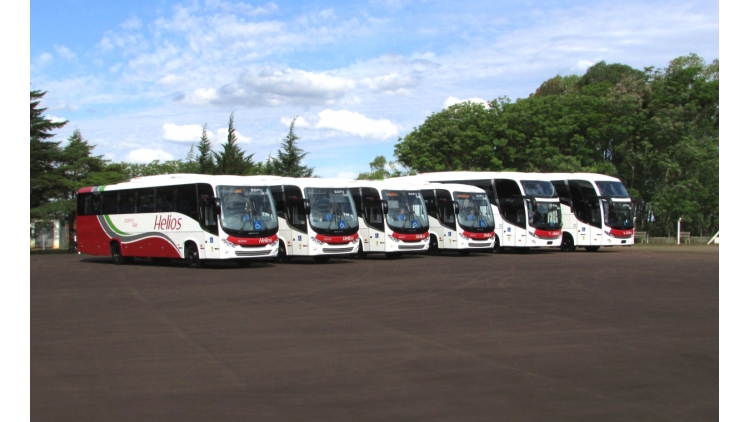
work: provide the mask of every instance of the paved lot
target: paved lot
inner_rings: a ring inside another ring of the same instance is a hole
[[[259,263],[244,270],[228,264],[194,271],[177,263],[158,265],[145,260],[126,266],[113,266],[106,259],[75,255],[31,255],[31,419],[62,421],[538,421],[672,421],[719,420],[719,259],[718,246],[608,248],[597,253],[544,251],[526,254],[411,256],[396,261],[373,256],[363,260],[334,259],[325,265],[302,259],[289,264]]]

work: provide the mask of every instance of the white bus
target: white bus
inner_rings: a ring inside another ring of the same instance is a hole
[[[423,252],[429,250],[429,232],[430,226],[426,206],[419,187],[390,180],[382,181],[370,181],[356,180],[351,182],[351,188],[359,220],[359,230],[360,242],[357,256],[363,258],[369,253],[384,253],[387,258],[399,258],[403,252]]]
[[[601,247],[634,245],[634,202],[619,179],[605,175],[588,173],[548,173],[543,176],[552,183],[561,199],[563,224],[563,239],[561,247],[562,251],[574,251],[581,246],[592,253]]]
[[[562,242],[562,223],[561,206],[553,185],[539,173],[499,172],[479,172],[458,171],[426,173],[400,178],[406,180],[421,180],[438,183],[455,183],[475,186],[485,191],[491,204],[496,224],[495,252],[499,252],[504,248],[511,248],[520,253],[527,252],[530,248],[551,247],[559,247]]]
[[[131,263],[137,257],[162,261],[183,258],[191,268],[199,268],[204,260],[234,260],[239,266],[248,266],[253,258],[276,257],[278,249],[278,223],[273,199],[264,178],[186,174],[138,177],[116,185],[85,187],[78,190],[76,231],[79,253],[101,256],[111,256],[115,264]]]
[[[438,255],[445,250],[455,250],[461,255],[468,255],[473,250],[493,249],[495,237],[494,226],[494,218],[488,195],[481,189],[469,185],[457,184],[439,184],[415,181],[413,185],[420,189],[425,203],[430,224],[430,239],[429,252]]]
[[[283,178],[268,182],[275,201],[279,223],[279,246],[278,261],[287,263],[290,258],[299,256],[312,257],[318,262],[327,262],[331,256],[347,256],[357,252],[359,244],[359,224],[353,197],[349,188],[350,180],[305,178]]]

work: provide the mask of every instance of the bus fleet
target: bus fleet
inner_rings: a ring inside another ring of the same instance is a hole
[[[533,248],[558,248],[569,252],[581,248],[593,252],[602,247],[634,245],[634,202],[619,179],[599,174],[579,173],[435,172],[376,181],[265,176],[224,176],[181,174],[138,177],[120,184],[80,188],[78,195],[76,235],[79,253],[111,257],[115,264],[130,263],[136,258],[149,258],[156,261],[183,260],[193,269],[208,261],[232,260],[242,267],[263,258],[286,262],[296,257],[312,258],[317,262],[327,262],[331,257],[362,258],[374,253],[393,259],[408,253],[428,253],[436,255],[449,251],[468,256],[473,251],[527,251]]]

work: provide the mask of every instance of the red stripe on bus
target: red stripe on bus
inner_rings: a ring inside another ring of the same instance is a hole
[[[242,246],[261,246],[275,242],[278,238],[277,234],[269,237],[255,238],[240,238],[232,236],[227,236],[227,241],[234,244]]]
[[[429,233],[413,234],[402,234],[393,232],[392,237],[393,237],[399,240],[410,242],[418,241],[423,239],[427,239],[429,237]]]
[[[614,237],[621,238],[629,238],[633,236],[634,236],[634,230],[632,229],[623,230],[615,229],[610,228],[610,235]]]
[[[319,241],[330,244],[340,244],[353,242],[355,240],[360,236],[356,233],[348,236],[330,236],[318,234],[314,237]]]
[[[466,237],[472,239],[488,239],[494,237],[494,231],[487,233],[477,233],[464,231],[463,234]]]
[[[551,239],[556,239],[562,236],[562,231],[560,230],[552,230],[552,231],[536,229],[533,234],[540,238]]]

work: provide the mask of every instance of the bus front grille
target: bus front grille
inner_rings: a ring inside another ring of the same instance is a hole
[[[260,256],[269,255],[271,252],[271,250],[265,249],[263,250],[243,250],[235,251],[235,255],[238,256]]]
[[[478,248],[487,248],[491,246],[491,242],[469,242],[469,247]]]
[[[425,249],[425,244],[421,244],[419,245],[398,245],[398,249],[401,250],[421,250]]]
[[[347,248],[324,248],[321,250],[325,253],[348,253],[353,251],[355,247],[349,247]]]

